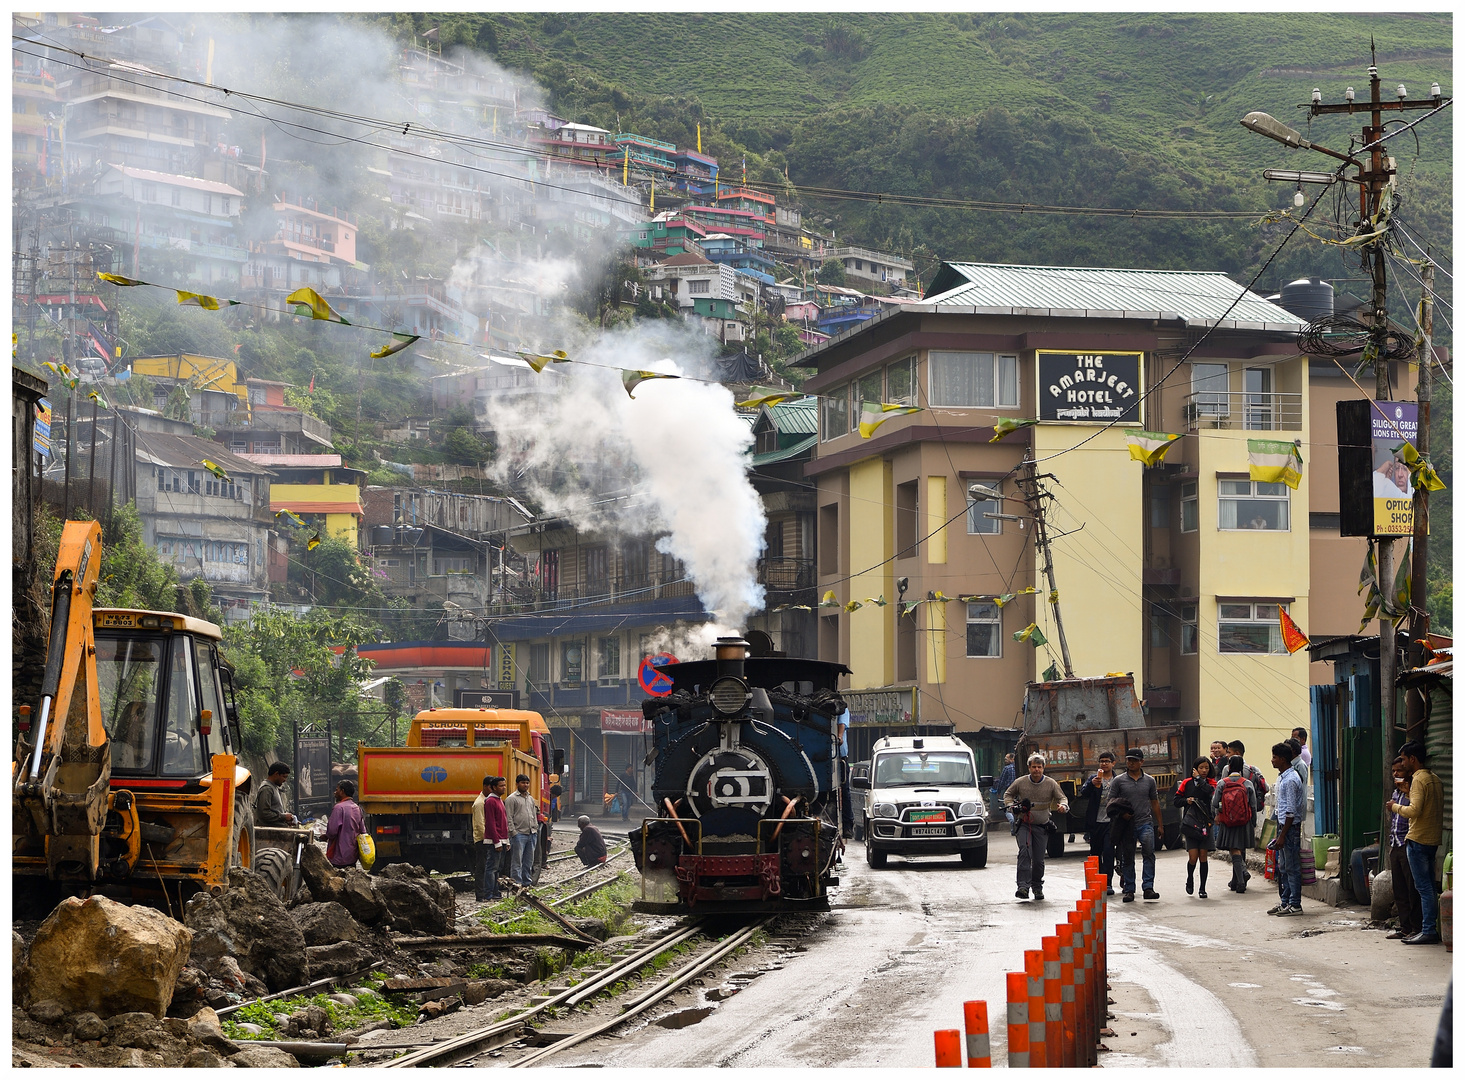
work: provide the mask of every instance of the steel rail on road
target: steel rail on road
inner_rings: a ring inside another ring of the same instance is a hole
[[[628,1002],[619,1015],[589,1029],[569,1036],[509,1064],[508,1068],[519,1068],[534,1065],[555,1054],[613,1029],[647,1010],[685,986],[692,980],[750,941],[755,934],[769,924],[774,917],[769,916],[736,932],[715,948]]]
[[[572,850],[554,855],[550,855],[547,859],[547,863],[554,863],[578,857],[577,853]],[[620,848],[608,857],[607,862],[630,849],[630,842],[623,841]]]
[[[657,955],[675,947],[700,933],[702,925],[701,918],[692,918],[677,928],[575,985],[511,1017],[382,1064],[383,1068],[406,1068],[452,1065],[521,1039],[527,1020],[553,1007],[574,1005],[632,975]],[[391,1049],[389,1045],[378,1048]]]

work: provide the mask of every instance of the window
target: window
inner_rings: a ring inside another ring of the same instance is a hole
[[[1219,651],[1223,653],[1282,654],[1286,652],[1282,639],[1278,608],[1285,610],[1288,605],[1270,601],[1219,603]]]
[[[1149,626],[1150,630],[1150,647],[1158,649],[1168,648],[1170,644],[1170,617],[1164,608],[1158,605],[1151,605],[1150,610]]]
[[[624,546],[622,551],[623,567],[623,584],[628,587],[637,588],[646,586],[649,582],[649,547],[645,540],[629,541]]]
[[[822,412],[822,437],[826,441],[845,435],[849,430],[848,390],[845,385],[829,390],[827,395],[821,398]]]
[[[585,549],[585,582],[587,593],[596,594],[605,592],[608,586],[608,549],[602,545]]]
[[[434,559],[434,576],[442,576],[448,574],[470,574],[474,572],[473,557],[441,557]]]
[[[1249,368],[1244,370],[1244,410],[1243,427],[1248,430],[1270,430],[1275,426],[1273,422],[1272,368]]]
[[[967,533],[973,535],[981,534],[996,535],[1001,533],[1001,521],[987,517],[988,513],[996,514],[1001,512],[1000,499],[975,498],[968,492],[967,513]],[[1000,496],[1000,481],[980,482],[976,485],[993,491]]]
[[[570,640],[561,642],[561,682],[569,684],[580,683],[583,679],[584,642],[579,640]]]
[[[1235,479],[1223,479],[1218,481],[1219,503],[1219,528],[1225,530],[1247,529],[1252,530],[1285,531],[1290,529],[1288,489],[1284,483],[1266,483]]]
[[[1230,416],[1228,366],[1223,363],[1193,363],[1192,368],[1192,392],[1194,396],[1194,411],[1196,416],[1223,418]]]
[[[689,294],[694,295],[710,295],[710,281],[705,279],[688,279]]]
[[[541,687],[550,680],[550,643],[532,643],[529,649],[529,668],[527,677],[532,689],[537,687]]]
[[[768,522],[765,534],[765,557],[770,560],[780,560],[784,558],[784,523],[780,520],[772,520]]]
[[[967,645],[966,656],[971,657],[1001,657],[1001,609],[994,603],[967,603]]]
[[[1150,526],[1154,529],[1168,529],[1170,525],[1170,487],[1166,485],[1156,485],[1151,488],[1150,497]]]
[[[1193,532],[1198,530],[1198,483],[1193,481],[1181,484],[1181,532]]]
[[[618,635],[598,638],[597,657],[597,677],[602,680],[618,680],[620,676],[620,639]]]
[[[1187,603],[1180,606],[1181,633],[1180,638],[1180,652],[1184,655],[1195,655],[1198,650],[1198,605],[1194,603]]]
[[[914,480],[896,485],[895,496],[895,533],[897,557],[913,557],[918,553],[919,529],[919,480]]]
[[[912,355],[888,366],[886,370],[887,393],[886,402],[915,405],[916,383],[916,357]]]
[[[859,425],[859,407],[862,402],[872,402],[879,403],[883,401],[883,371],[878,369],[858,379],[857,387],[857,400],[853,403],[852,424],[852,430],[857,430]]]
[[[999,355],[988,353],[931,351],[930,356],[930,385],[929,396],[931,405],[941,407],[1016,407],[1018,403],[1018,363],[1016,355]]]

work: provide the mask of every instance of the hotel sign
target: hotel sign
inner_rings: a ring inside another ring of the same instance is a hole
[[[855,727],[908,725],[916,722],[915,711],[915,689],[908,687],[899,688],[850,691],[842,691],[841,694],[850,712],[850,726]]]
[[[1140,423],[1141,376],[1143,352],[1080,352],[1037,350],[1036,357],[1038,388],[1038,419],[1042,422],[1066,422],[1082,424]]]

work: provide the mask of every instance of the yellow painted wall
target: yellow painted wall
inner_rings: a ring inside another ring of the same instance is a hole
[[[1247,746],[1247,759],[1270,776],[1270,745],[1288,736],[1291,727],[1309,724],[1309,665],[1306,651],[1289,655],[1223,654],[1218,651],[1218,597],[1294,598],[1289,614],[1306,633],[1310,627],[1309,604],[1312,541],[1309,532],[1309,468],[1305,463],[1300,488],[1289,495],[1290,531],[1218,530],[1218,473],[1247,474],[1247,431],[1208,431],[1197,433],[1199,516],[1199,714],[1203,744],[1212,738],[1241,739]],[[1351,591],[1355,582],[1351,578],[1330,584]],[[1288,432],[1261,432],[1262,437],[1285,438]],[[1303,442],[1307,446],[1307,418],[1304,412]]]
[[[875,457],[850,466],[849,531],[850,570],[856,574],[849,583],[849,599],[860,601],[884,597],[888,606],[868,604],[848,615],[850,650],[851,688],[885,687],[894,681],[894,616],[892,563],[894,538],[893,497],[890,462]]]
[[[927,477],[925,533],[930,537],[925,541],[926,559],[929,564],[945,565],[948,557],[948,529],[945,523],[950,515],[947,503],[948,476],[932,475]],[[946,652],[947,644],[945,603],[933,603],[926,606],[930,621],[926,644],[926,681],[937,685],[946,681]]]
[[[269,495],[271,502],[329,502],[355,505],[359,503],[361,496],[361,489],[353,484],[276,484],[270,484]]]
[[[1134,672],[1138,679],[1142,671],[1145,622],[1142,607],[1144,505],[1141,464],[1130,457],[1122,427],[1106,429],[1084,445],[1047,462],[1040,459],[1080,443],[1094,434],[1094,427],[1041,425],[1033,429],[1039,471],[1053,474],[1058,480],[1045,482],[1056,498],[1048,504],[1050,538],[1066,531],[1070,534],[1052,540],[1055,575],[1075,677],[1096,677],[1111,672]],[[1038,604],[1037,620],[1057,656],[1060,644],[1049,603]],[[1046,597],[1047,582],[1040,574],[1033,582]],[[1010,641],[1003,648],[1030,648]]]
[[[327,513],[325,517],[325,527],[328,535],[344,540],[354,546],[357,544],[358,532],[358,523],[355,514],[339,514]]]
[[[197,379],[197,388],[236,394],[244,408],[248,408],[247,387],[238,377],[234,361],[225,359],[185,353],[166,356],[138,357],[129,362],[134,373],[148,376],[184,380]]]

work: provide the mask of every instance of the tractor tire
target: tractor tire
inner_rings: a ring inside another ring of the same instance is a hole
[[[229,863],[231,867],[251,868],[256,847],[255,822],[253,802],[245,792],[237,792],[234,801],[233,825],[229,851]]]
[[[263,848],[254,855],[253,871],[264,878],[271,890],[286,904],[293,899],[295,890],[295,878],[294,867],[286,851],[279,848]]]
[[[984,868],[987,863],[988,848],[984,845],[981,849],[970,851],[961,852],[961,861],[964,866],[975,868]]]

